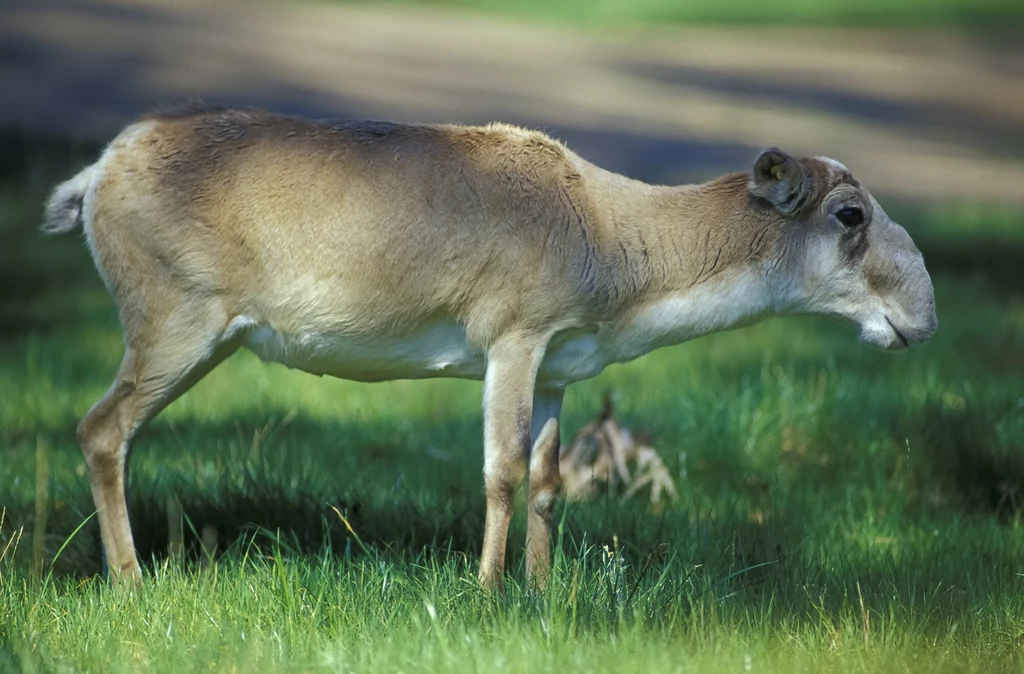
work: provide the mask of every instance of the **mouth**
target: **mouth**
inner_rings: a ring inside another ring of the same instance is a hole
[[[895,325],[889,318],[888,316],[884,316],[886,321],[898,338],[900,343],[900,348],[909,348],[909,343],[906,337]]]

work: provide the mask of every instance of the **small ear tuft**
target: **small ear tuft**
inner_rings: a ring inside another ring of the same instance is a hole
[[[808,201],[811,191],[806,169],[799,161],[777,148],[769,148],[761,153],[754,164],[748,187],[750,194],[771,203],[779,213],[790,218],[800,213]]]

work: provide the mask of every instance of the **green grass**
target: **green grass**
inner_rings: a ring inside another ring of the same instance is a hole
[[[760,26],[795,25],[816,25],[850,28],[879,27],[916,28],[995,29],[1008,31],[1024,21],[1024,9],[1017,0],[865,0],[854,2],[843,0],[776,0],[770,3],[759,0],[559,0],[391,0],[365,1],[361,4],[422,5],[467,9],[531,20],[553,21],[565,25],[588,26],[620,29],[630,25],[718,24]]]
[[[130,478],[132,516],[147,577],[142,592],[113,591],[101,578],[98,532],[91,503],[73,430],[77,420],[107,387],[122,352],[116,317],[80,240],[37,240],[38,197],[0,193],[0,508],[0,670],[310,671],[805,671],[1019,672],[1024,634],[1024,533],[1018,511],[1024,500],[1024,308],[1019,261],[1024,250],[1024,216],[971,208],[901,211],[923,245],[936,280],[941,330],[929,344],[895,356],[857,344],[850,328],[815,319],[778,320],[664,350],[569,389],[564,417],[566,437],[590,420],[611,390],[624,424],[649,431],[678,483],[682,500],[659,513],[611,495],[592,503],[560,506],[555,579],[546,595],[524,590],[522,516],[512,523],[508,598],[482,592],[474,580],[483,524],[479,384],[445,381],[367,385],[309,377],[239,353],[159,417],[138,441]],[[187,539],[183,561],[167,557],[169,502],[181,502]],[[210,524],[221,534],[216,562],[203,562],[196,534]],[[45,494],[36,494],[36,456],[45,455],[49,476]],[[349,535],[331,507],[345,511],[360,540]]]

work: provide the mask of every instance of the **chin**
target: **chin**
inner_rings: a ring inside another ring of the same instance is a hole
[[[892,352],[904,350],[908,348],[908,344],[898,338],[891,340],[887,345],[883,346],[884,350]]]
[[[881,350],[893,352],[903,350],[908,347],[908,343],[897,333],[888,327],[862,326],[860,337],[860,341],[875,347]]]

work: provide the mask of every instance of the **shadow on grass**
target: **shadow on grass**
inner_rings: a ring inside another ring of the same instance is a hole
[[[485,506],[478,459],[464,452],[478,452],[479,418],[431,420],[430,436],[457,439],[460,445],[444,459],[430,458],[410,447],[366,440],[388,434],[360,421],[358,429],[298,418],[264,450],[220,449],[241,438],[237,423],[187,423],[192,438],[183,450],[179,433],[168,424],[158,424],[141,435],[129,482],[129,508],[139,558],[148,564],[168,556],[173,501],[181,504],[186,557],[194,562],[202,558],[201,535],[204,529],[217,532],[218,552],[268,554],[279,548],[292,555],[319,557],[329,550],[336,557],[360,556],[363,545],[395,559],[419,562],[476,559],[482,540]],[[841,498],[843,477],[859,459],[856,449],[834,446],[834,434],[825,424],[805,440],[808,447],[831,447],[828,464],[809,459],[795,468],[798,474],[781,486],[755,474],[741,456],[715,451],[697,459],[714,458],[714,465],[681,486],[682,503],[655,515],[641,499],[624,504],[612,493],[586,504],[569,504],[564,533],[567,541],[627,549],[634,561],[663,561],[683,551],[689,557],[728,555],[730,568],[753,568],[763,564],[784,565],[814,537],[805,513],[815,510],[838,512],[845,504],[826,500]],[[900,419],[898,433],[907,435],[918,454],[906,478],[889,486],[903,491],[908,522],[949,514],[972,514],[1013,524],[1024,504],[1024,458],[1000,445],[995,429],[1013,411],[933,401],[914,420]],[[67,548],[55,569],[58,574],[91,575],[100,571],[99,528],[91,522]],[[92,509],[83,473],[67,503],[49,513],[50,531],[70,533]],[[8,521],[31,528],[33,502],[8,502]],[[523,531],[521,502],[510,539],[510,563],[520,563]],[[308,446],[325,448],[322,462],[309,453]],[[343,512],[358,541],[332,508]],[[899,456],[878,458],[883,464],[898,463]],[[721,438],[723,446],[741,446],[740,442]],[[752,579],[775,571],[761,570]]]
[[[998,427],[1019,410],[1021,402],[1009,402],[1002,409],[990,406],[970,405],[956,398],[947,401],[935,400],[923,409],[916,424],[920,444],[927,449],[928,470],[924,476],[928,482],[919,485],[932,501],[945,501],[959,510],[995,516],[1005,525],[1019,516],[1024,505],[1024,456],[1019,451],[1020,447],[1009,447],[999,439]]]
[[[188,422],[187,438],[167,423],[158,423],[141,433],[130,461],[128,496],[131,525],[140,562],[149,567],[168,557],[173,523],[180,505],[185,560],[194,565],[203,559],[203,531],[216,532],[217,555],[274,555],[275,551],[306,558],[362,556],[363,546],[395,562],[476,564],[482,542],[485,510],[481,469],[480,418],[431,419],[429,435],[435,441],[454,438],[457,445],[436,459],[411,447],[368,439],[387,437],[389,430],[364,421],[354,427],[297,418],[264,447],[252,451],[241,443],[240,424]],[[567,507],[564,534],[570,558],[594,546],[620,547],[634,560],[665,561],[687,545],[700,552],[728,548],[735,564],[746,566],[778,562],[785,543],[778,532],[787,531],[786,540],[799,540],[803,534],[772,519],[753,521],[743,506],[732,506],[726,511],[698,499],[655,515],[641,498],[624,504],[612,493],[588,504],[559,504],[556,521]],[[48,503],[46,564],[93,509],[84,469],[62,477],[61,493]],[[53,568],[55,574],[82,577],[101,573],[101,546],[98,524],[92,520],[72,539]],[[7,499],[7,532],[22,525],[31,534],[35,507],[30,489],[21,491],[20,498]],[[525,531],[524,504],[520,498],[509,539],[509,566],[522,566]],[[728,473],[728,467],[743,472],[742,464],[723,458],[716,465],[715,478],[743,489],[746,475]],[[336,508],[347,518],[347,526],[332,508]],[[69,445],[59,452],[76,452]],[[763,485],[753,489],[764,496]]]

